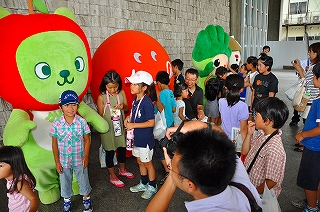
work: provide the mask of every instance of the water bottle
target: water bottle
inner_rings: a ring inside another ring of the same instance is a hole
[[[126,142],[126,148],[127,150],[132,151],[133,147],[134,133],[134,129],[129,130],[127,131]]]
[[[120,116],[114,116],[112,119],[114,130],[115,137],[116,136],[120,136],[122,134],[121,129]]]

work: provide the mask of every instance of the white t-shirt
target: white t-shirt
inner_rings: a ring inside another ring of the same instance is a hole
[[[222,192],[216,195],[210,197],[192,201],[190,202],[185,202],[185,205],[188,211],[189,212],[195,212],[199,211],[204,212],[210,212],[214,211],[225,212],[246,212],[251,211],[251,207],[247,198],[243,192],[237,188],[233,186],[227,186],[227,188]],[[232,182],[237,182],[242,184],[250,190],[254,197],[258,205],[261,207],[262,203],[259,195],[256,189],[250,181],[247,173],[242,162],[238,158],[237,161],[236,170],[233,177]]]

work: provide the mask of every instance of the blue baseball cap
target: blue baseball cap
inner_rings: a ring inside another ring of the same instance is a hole
[[[75,104],[79,104],[79,99],[77,93],[71,90],[67,90],[65,91],[60,95],[59,102],[60,105]]]

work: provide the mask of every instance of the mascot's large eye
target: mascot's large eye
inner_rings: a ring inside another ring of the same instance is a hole
[[[75,66],[78,71],[81,72],[84,70],[84,61],[82,57],[78,56],[77,58],[76,56],[75,62]]]
[[[155,51],[151,51],[151,56],[154,61],[158,61],[157,60],[156,58],[157,54]]]
[[[137,52],[135,53],[134,54],[134,58],[136,62],[141,63],[142,63],[140,59],[141,54]]]
[[[37,64],[34,69],[36,76],[41,79],[48,79],[46,78],[50,77],[51,73],[51,69],[49,65],[48,64],[44,62],[41,62]]]
[[[214,62],[214,66],[217,67],[220,65],[220,59],[216,59]]]

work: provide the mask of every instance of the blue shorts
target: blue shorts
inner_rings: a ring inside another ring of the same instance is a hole
[[[304,149],[301,160],[297,178],[297,185],[302,188],[307,190],[316,191],[318,190],[318,186],[320,182],[320,165],[319,160],[320,162],[320,152],[313,151],[306,148],[304,148]]]
[[[76,166],[78,167],[68,168],[63,168],[63,172],[64,173],[60,174],[60,178],[61,196],[64,198],[68,198],[72,196],[73,196],[72,186],[73,172],[75,173],[78,184],[80,188],[80,195],[86,195],[90,193],[92,189],[89,182],[88,175],[88,167],[84,169],[83,170],[83,166]]]

